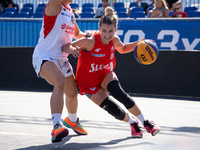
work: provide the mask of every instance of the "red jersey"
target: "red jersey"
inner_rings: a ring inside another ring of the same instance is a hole
[[[114,45],[113,40],[107,45],[103,45],[100,38],[100,34],[99,33],[95,33],[94,35],[95,41],[94,47],[91,51],[87,51],[81,50],[77,65],[76,78],[77,84],[80,90],[80,94],[84,94],[82,93],[84,92],[88,94],[94,94],[101,88],[101,84],[103,81],[106,75],[114,69],[116,65],[115,53],[115,49]]]
[[[187,13],[186,12],[182,12],[178,13],[180,12],[176,12],[171,15],[173,16],[177,16],[178,15],[182,17],[187,17]]]

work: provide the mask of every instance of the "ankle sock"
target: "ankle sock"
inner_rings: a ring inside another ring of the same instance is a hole
[[[68,112],[68,117],[71,122],[76,122],[77,120],[77,113],[73,113],[73,114]]]
[[[144,125],[145,118],[144,117],[142,113],[140,115],[136,116],[139,121]]]
[[[130,117],[128,122],[130,123],[128,124],[137,123],[137,122],[134,118]]]
[[[60,123],[61,119],[61,114],[59,113],[54,113],[53,115],[52,113],[53,126],[54,128],[56,124],[59,123]]]

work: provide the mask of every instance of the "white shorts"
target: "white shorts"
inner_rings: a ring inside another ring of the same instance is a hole
[[[33,57],[33,66],[37,75],[37,76],[42,78],[39,74],[43,61],[47,60],[48,61],[54,62],[54,63],[61,71],[64,75],[66,77],[67,77],[73,74],[73,70],[71,65],[68,60],[69,59],[65,57],[62,59],[55,59],[48,57]]]

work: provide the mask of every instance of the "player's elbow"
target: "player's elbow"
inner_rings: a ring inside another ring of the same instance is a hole
[[[122,54],[126,53],[124,49],[122,50],[118,50],[119,53]]]

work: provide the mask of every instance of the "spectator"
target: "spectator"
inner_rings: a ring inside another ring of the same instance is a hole
[[[5,13],[5,9],[8,7],[16,7],[13,1],[14,0],[0,0],[0,6],[2,14],[4,11]],[[4,7],[2,9],[1,7],[1,3]]]
[[[179,0],[166,0],[167,5],[169,9],[169,12],[175,11],[175,3]]]
[[[169,16],[169,10],[165,1],[166,0],[156,0],[155,3],[155,7],[150,11],[148,12],[151,13],[151,17],[152,18],[168,18]],[[148,14],[149,18],[150,16],[149,17],[150,14]]]
[[[183,17],[187,17],[187,13],[182,11],[182,2],[181,1],[177,1],[175,4],[175,8],[176,12],[172,14],[172,17],[183,18]]]
[[[94,18],[99,18],[105,14],[105,9],[107,8],[108,4],[108,0],[102,0],[102,7],[101,7],[96,10],[96,14],[95,14]]]
[[[169,7],[169,12],[175,12],[176,11],[175,8],[175,3],[172,3],[172,7],[170,9]]]
[[[144,8],[145,13],[148,13],[146,12],[148,8],[149,7],[153,6],[154,2],[154,0],[136,0],[136,2],[138,5],[139,6]],[[130,9],[132,8],[128,9],[131,11]]]

